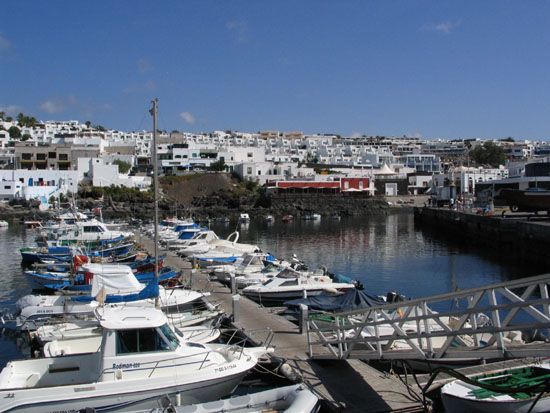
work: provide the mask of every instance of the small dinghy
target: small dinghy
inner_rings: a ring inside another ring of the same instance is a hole
[[[312,413],[317,412],[319,408],[318,397],[316,396],[302,384],[298,384],[264,391],[212,402],[177,407],[164,403],[162,399],[159,403],[167,407],[146,411],[135,411],[131,413],[220,413],[224,412],[239,413],[261,413],[265,412],[290,413]]]
[[[456,380],[442,387],[441,395],[445,411],[449,413],[460,412],[474,413],[479,412],[512,413],[522,413],[527,412],[538,413],[550,411],[550,396],[547,392],[537,400],[539,396],[547,387],[550,380],[550,359],[540,364],[535,364],[513,369],[504,370],[475,377],[469,382]],[[509,391],[516,388],[516,392]]]

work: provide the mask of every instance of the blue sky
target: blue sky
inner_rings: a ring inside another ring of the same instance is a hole
[[[425,137],[506,137],[547,139],[550,132],[550,2],[538,1],[251,1],[52,1],[3,1],[0,28],[0,107],[7,112],[23,111],[44,120],[88,120],[114,129],[137,130],[150,128],[149,103],[154,96],[160,99],[159,127],[169,130],[205,131],[230,129],[243,131],[272,130],[299,130],[310,133],[421,135]]]

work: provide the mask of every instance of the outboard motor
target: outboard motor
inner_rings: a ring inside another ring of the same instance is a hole
[[[389,303],[394,303],[398,302],[405,301],[405,297],[402,295],[396,292],[388,292],[386,298],[386,302]]]

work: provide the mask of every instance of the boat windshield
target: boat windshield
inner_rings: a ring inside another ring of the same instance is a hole
[[[177,337],[173,331],[172,331],[168,325],[169,324],[164,324],[164,325],[160,327],[160,329],[162,333],[169,342],[173,349],[177,348],[179,344],[179,341]]]

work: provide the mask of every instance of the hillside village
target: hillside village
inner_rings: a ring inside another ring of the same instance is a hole
[[[409,196],[427,194],[442,201],[455,197],[472,197],[483,188],[514,185],[520,188],[533,186],[529,164],[540,164],[537,185],[549,189],[550,176],[543,170],[550,154],[550,143],[545,141],[516,140],[511,138],[490,141],[473,138],[448,140],[401,136],[342,136],[334,134],[306,134],[301,132],[265,131],[254,132],[216,131],[205,133],[171,132],[161,131],[156,135],[160,175],[170,176],[209,171],[226,171],[244,181],[252,181],[265,188],[268,193],[362,193],[369,196]],[[0,175],[0,200],[5,202],[15,199],[39,199],[45,205],[50,199],[78,191],[79,186],[107,187],[120,186],[145,190],[151,186],[153,133],[149,131],[120,131],[77,121],[39,121],[21,114],[15,119],[0,113]]]

